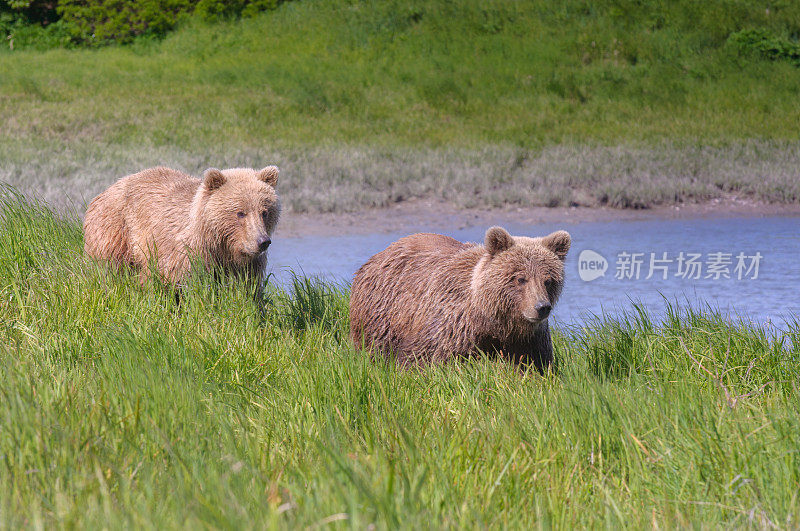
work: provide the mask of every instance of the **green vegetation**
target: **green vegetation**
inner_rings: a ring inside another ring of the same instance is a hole
[[[266,9],[275,9],[282,0],[142,0],[122,2],[118,0],[59,0],[57,10],[64,26],[70,34],[71,42],[86,45],[99,45],[114,42],[127,43],[140,36],[157,37],[162,36],[174,28],[181,19],[193,14],[207,21],[232,18],[243,15],[252,16]]]
[[[107,45],[113,43],[128,43],[137,38],[158,38],[175,28],[178,23],[193,15],[202,20],[211,21],[253,16],[262,11],[276,8],[284,0],[0,0],[0,35],[8,40],[10,48],[46,49],[59,47]]]
[[[726,45],[729,35],[751,24],[786,33],[800,31],[800,7],[790,5],[767,16],[760,5],[730,9],[731,2],[675,3],[663,14],[652,5],[592,7],[585,2],[508,2],[481,2],[289,2],[279,9],[251,19],[208,26],[195,21],[161,41],[95,51],[69,50],[2,55],[3,121],[12,121],[3,136],[44,140],[88,140],[144,146],[172,145],[191,150],[213,147],[347,143],[437,145],[500,143],[528,146],[576,141],[609,143],[685,139],[711,142],[752,138],[797,139],[799,71],[791,64],[744,57]]]
[[[90,262],[83,256],[81,230],[75,217],[59,218],[41,204],[29,203],[6,190],[0,211],[0,500],[0,520],[7,526],[125,526],[296,527],[343,520],[345,525],[386,527],[679,526],[794,527],[800,519],[800,390],[800,324],[790,322],[786,332],[730,322],[715,313],[669,310],[662,323],[653,323],[641,309],[620,320],[600,319],[575,329],[557,328],[554,338],[561,367],[556,375],[521,374],[504,362],[483,359],[420,370],[403,370],[372,359],[347,343],[347,291],[298,278],[288,292],[273,288],[263,321],[246,288],[194,278],[178,306],[163,286],[138,286],[136,275]]]
[[[792,62],[800,33],[800,6],[797,2],[721,0],[711,2],[587,1],[411,2],[338,0],[330,2],[289,2],[255,17],[211,24],[189,17],[162,40],[138,39],[129,45],[92,49],[16,50],[0,54],[0,179],[27,189],[32,181],[47,180],[33,189],[55,200],[57,187],[90,197],[118,177],[156,163],[176,165],[195,172],[208,165],[273,162],[294,172],[284,171],[284,194],[297,210],[356,210],[416,197],[442,197],[468,207],[485,185],[495,204],[575,204],[636,207],[733,195],[769,201],[797,203],[800,70]],[[554,154],[566,155],[561,173],[543,191],[534,188]],[[300,201],[307,188],[334,190],[335,202],[316,192],[314,200]],[[444,194],[439,175],[462,175]],[[485,165],[494,168],[490,183],[480,171]],[[407,172],[397,162],[415,162],[417,170]]]
[[[0,193],[0,521],[3,526],[293,527],[330,523],[366,527],[680,526],[796,527],[800,518],[800,389],[800,322],[787,323],[784,330],[730,322],[716,312],[669,309],[663,322],[653,322],[641,308],[621,319],[600,318],[580,328],[557,327],[553,336],[561,366],[557,374],[524,374],[500,360],[480,359],[421,370],[402,370],[355,351],[347,340],[347,288],[298,277],[287,290],[272,286],[264,309],[254,306],[250,289],[205,277],[191,278],[178,306],[169,288],[85,259],[79,221],[84,202],[120,176],[160,163],[197,173],[207,166],[281,165],[281,192],[290,212],[351,211],[416,198],[438,198],[463,206],[602,204],[625,208],[734,196],[789,203],[800,202],[799,69],[800,4],[783,0],[494,2],[291,1],[254,17],[209,24],[199,15],[181,17],[180,5],[219,7],[276,6],[277,2],[172,1],[175,11],[152,10],[154,0],[96,25],[88,15],[83,26],[38,11],[42,1],[0,1],[0,147],[0,179],[53,202],[61,213],[4,188]],[[79,19],[88,2],[61,2]],[[87,45],[129,40],[129,44],[88,49]]]
[[[800,42],[779,37],[768,31],[751,29],[731,34],[729,41],[739,48],[743,52],[756,53],[768,59],[775,60],[790,60],[795,66],[800,67]]]

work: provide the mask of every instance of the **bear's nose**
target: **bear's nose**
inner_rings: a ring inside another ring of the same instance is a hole
[[[271,239],[269,238],[265,238],[259,241],[259,252],[263,252],[267,250],[271,243]]]
[[[552,309],[552,305],[548,302],[540,302],[536,304],[535,308],[537,312],[538,319],[542,320],[548,317]]]

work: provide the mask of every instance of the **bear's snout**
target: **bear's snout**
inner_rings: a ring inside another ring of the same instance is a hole
[[[552,309],[552,305],[548,302],[538,302],[534,309],[537,311],[538,319],[542,320],[548,317]]]
[[[259,253],[263,253],[267,250],[271,243],[271,239],[268,237],[267,237],[260,239],[258,242],[258,247]]]
[[[523,317],[530,322],[538,322],[542,321],[548,317],[552,309],[552,304],[548,301],[541,301],[536,303],[532,309],[523,312]]]

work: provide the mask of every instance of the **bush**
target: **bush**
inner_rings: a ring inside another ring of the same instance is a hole
[[[242,16],[248,17],[253,16],[262,11],[275,9],[283,0],[198,0],[195,11],[204,20],[211,21]]]
[[[140,35],[161,36],[173,29],[182,17],[196,12],[202,18],[209,21],[253,15],[261,11],[277,7],[282,0],[138,0],[60,0],[57,10],[75,42],[93,44],[105,44],[111,42],[128,42]]]
[[[56,11],[56,7],[57,2],[50,0],[0,0],[0,14],[11,14],[15,19],[45,26],[57,20],[58,16]]]
[[[23,20],[10,18],[7,13],[0,13],[0,37],[4,37],[5,42],[9,49],[27,49],[44,50],[62,47],[68,47],[71,43],[71,37],[63,23],[59,21],[43,26],[27,23]]]
[[[126,42],[139,35],[162,35],[174,27],[180,14],[192,10],[194,0],[146,0],[138,1],[116,0],[62,0],[58,7],[58,12],[62,17],[73,39],[83,43],[99,44],[111,41]]]
[[[69,43],[69,38],[62,26],[58,21],[58,16],[55,8],[56,2],[44,0],[0,0],[0,37],[12,50],[16,48],[26,48],[45,49],[63,46]]]
[[[741,53],[746,54],[754,54],[773,61],[778,60],[788,60],[798,67],[800,67],[800,42],[780,37],[767,30],[757,29],[750,29],[732,33],[727,41]]]

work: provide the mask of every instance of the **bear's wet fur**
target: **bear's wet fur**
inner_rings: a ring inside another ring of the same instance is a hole
[[[501,227],[492,227],[486,232],[484,245],[465,243],[439,234],[418,234],[402,238],[368,260],[356,273],[352,287],[350,305],[350,336],[357,348],[369,348],[404,365],[415,365],[443,362],[453,358],[474,356],[480,351],[501,356],[519,365],[532,365],[542,372],[553,364],[553,349],[547,320],[561,293],[564,282],[564,262],[571,243],[570,235],[563,230],[538,238],[514,237]]]

